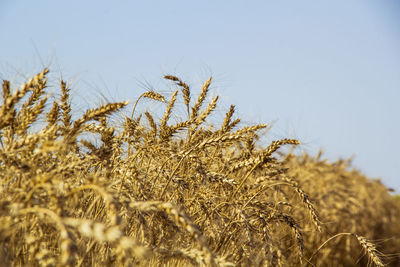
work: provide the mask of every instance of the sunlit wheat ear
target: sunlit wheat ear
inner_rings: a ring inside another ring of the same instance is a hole
[[[295,139],[281,139],[283,140],[274,141],[270,144],[265,152],[266,153],[262,156],[266,157],[264,158],[268,157],[277,150],[283,145],[289,144],[293,145],[297,145],[301,144],[301,142]]]
[[[32,92],[28,99],[23,104],[19,112],[18,112],[16,120],[18,121],[17,126],[17,133],[21,135],[25,133],[30,125],[35,122],[37,118],[42,112],[44,108],[47,101],[47,96],[42,99],[40,99],[44,93],[44,89],[47,83],[47,77],[46,79],[43,73],[43,79],[38,78],[34,80],[34,84],[32,86]]]
[[[34,103],[40,99],[40,98],[44,93],[44,89],[46,88],[47,84],[47,78],[45,78],[46,73],[42,73],[44,74],[40,76],[43,78],[38,78],[34,80],[34,84],[32,86],[32,92],[27,101],[22,105],[21,110],[20,112],[23,113],[26,111],[26,108],[31,107]]]
[[[46,69],[39,73],[29,80],[28,83],[24,83],[19,90],[16,90],[12,95],[10,92],[10,85],[8,81],[3,82],[3,104],[0,108],[0,129],[1,129],[7,126],[12,122],[17,123],[14,119],[16,115],[15,107],[16,103],[18,103],[20,99],[24,97],[28,91],[33,90],[36,86],[41,88],[39,91],[43,89],[46,83],[47,79],[44,78],[49,71]]]
[[[223,133],[230,131],[234,125],[231,125],[231,120],[235,110],[235,106],[233,105],[231,105],[228,112],[227,112],[221,127],[220,132]]]
[[[142,114],[141,114],[135,119],[131,119],[127,117],[125,117],[124,128],[122,135],[124,137],[130,137],[134,136],[135,130],[138,128],[140,120],[141,120]]]
[[[130,119],[133,120],[134,112],[135,114],[136,107],[141,98],[145,98],[152,99],[156,101],[165,102],[165,97],[160,94],[156,92],[152,91],[147,91],[140,95],[139,97],[136,101],[132,110],[131,116]]]
[[[198,113],[208,93],[212,78],[211,77],[203,84],[202,89],[202,90],[196,102],[193,106],[192,108],[191,119],[192,120],[196,119],[198,115]]]
[[[177,97],[178,91],[175,91],[172,95],[170,101],[169,101],[165,112],[163,117],[160,122],[160,129],[162,132],[160,135],[164,136],[165,135],[166,127],[168,121],[171,115],[172,110],[175,104]]]
[[[150,127],[151,127],[153,136],[156,136],[157,132],[157,126],[152,115],[150,113],[146,111],[145,114],[146,118],[147,117]]]
[[[191,128],[189,133],[189,137],[187,139],[187,143],[188,143],[194,139],[194,138],[191,136],[196,134],[196,131],[198,134],[198,128],[203,124],[206,119],[211,113],[211,112],[215,110],[217,103],[219,97],[217,96],[213,98],[213,99],[209,104],[206,109],[202,112],[200,114],[195,120],[192,127]]]
[[[37,119],[38,117],[43,111],[45,107],[48,97],[44,97],[44,98],[40,100],[40,102],[35,103],[35,105],[31,108],[26,108],[26,112],[25,110],[18,119],[19,121],[17,128],[17,133],[21,135],[25,133],[30,125],[34,123]]]
[[[165,97],[160,94],[156,92],[152,91],[148,91],[144,93],[143,92],[142,97],[151,99],[162,102],[164,103],[165,101]]]
[[[382,261],[378,255],[378,254],[382,254],[377,251],[377,250],[375,245],[366,239],[366,238],[353,233],[340,233],[333,236],[332,236],[328,239],[321,245],[318,248],[312,255],[309,259],[308,262],[310,262],[325,245],[326,247],[328,243],[333,240],[344,236],[348,236],[355,237],[364,250],[366,254],[368,257],[368,266],[371,265],[381,267],[385,266],[385,265]]]
[[[188,153],[189,153],[195,149],[200,150],[206,147],[214,144],[227,142],[235,140],[239,140],[243,138],[246,138],[248,133],[256,131],[265,127],[265,125],[257,125],[250,127],[246,127],[233,133],[221,135],[218,131],[215,135],[209,136],[203,136],[202,141],[202,142],[196,144],[196,145],[185,151],[183,151],[180,153],[184,155]]]
[[[188,117],[189,119],[190,113],[190,89],[188,84],[182,81],[182,80],[175,76],[169,75],[165,75],[164,78],[173,81],[175,81],[177,85],[181,87],[184,99],[184,102],[186,106]]]
[[[364,237],[356,235],[355,235],[357,239],[365,251],[368,257],[375,266],[380,266],[378,267],[384,266],[383,262],[381,260],[378,255],[379,252],[377,250],[375,245],[369,241]]]
[[[6,103],[6,101],[11,95],[10,82],[6,80],[3,80],[2,87],[2,91],[3,95],[2,93],[3,105],[7,104]]]
[[[47,113],[46,118],[47,124],[48,122],[48,127],[49,127],[57,123],[59,118],[60,112],[60,107],[58,103],[57,102],[53,102],[53,104],[51,110]]]
[[[62,79],[60,82],[61,93],[62,93],[60,101],[61,101],[60,108],[61,106],[62,114],[62,122],[64,126],[65,129],[69,129],[72,123],[71,120],[71,105],[69,101],[70,101],[70,88],[68,88],[67,84]]]
[[[82,131],[86,131],[94,133],[99,133],[105,135],[112,135],[115,129],[111,127],[107,127],[106,125],[100,125],[93,123],[86,123],[88,124],[84,124],[81,128]]]
[[[209,104],[207,108],[202,112],[201,112],[196,121],[195,127],[203,123],[208,116],[209,116],[211,112],[215,110],[219,97],[217,96],[213,98],[213,99]]]
[[[85,114],[79,119],[75,121],[70,132],[69,133],[70,136],[74,136],[80,129],[83,124],[91,120],[98,119],[103,116],[106,116],[126,106],[129,103],[126,101],[123,102],[106,104],[94,109],[91,109],[87,110]]]

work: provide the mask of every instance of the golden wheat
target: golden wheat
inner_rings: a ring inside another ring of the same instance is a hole
[[[163,78],[173,81],[181,89],[188,119],[171,122],[179,90],[172,93],[162,116],[136,109],[140,99],[145,97],[165,104],[165,97],[152,90],[139,95],[129,116],[121,115],[128,102],[107,103],[79,114],[71,110],[71,90],[65,81],[60,82],[60,98],[52,101],[46,94],[48,69],[45,69],[13,92],[9,81],[3,81],[2,100],[0,111],[0,263],[6,266],[311,266],[350,266],[354,265],[399,266],[400,203],[390,196],[386,187],[348,168],[350,162],[343,160],[331,163],[320,156],[295,155],[291,152],[280,152],[281,145],[298,146],[301,141],[285,138],[275,141],[263,148],[258,141],[260,133],[268,125],[262,124],[238,127],[241,119],[233,119],[235,107],[230,107],[220,127],[214,128],[208,122],[213,122],[211,115],[218,103],[217,96],[203,109],[211,84],[211,77],[204,83],[195,102],[191,103],[192,93],[188,84],[175,76],[168,75]],[[359,260],[356,256],[361,248],[366,252]],[[123,116],[120,120],[110,120],[109,116]],[[385,240],[375,244],[369,240]],[[356,238],[338,238],[342,236],[352,236]]]

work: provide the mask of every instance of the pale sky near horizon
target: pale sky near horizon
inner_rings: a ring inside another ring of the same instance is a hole
[[[193,85],[193,94],[197,93],[202,82],[212,74],[214,94],[221,94],[221,115],[233,103],[240,117],[248,123],[275,122],[271,132],[272,138],[298,138],[304,143],[302,149],[313,155],[321,148],[325,151],[324,156],[332,160],[354,156],[353,166],[372,178],[381,178],[384,183],[400,192],[400,103],[400,1],[352,1],[92,1],[22,1],[0,0],[0,79],[14,79],[19,73],[29,76],[45,66],[69,79],[75,80],[77,95],[84,95],[83,91],[90,92],[82,101],[96,100],[93,91],[116,100],[135,99],[144,91],[143,84],[148,84],[169,93],[160,77],[167,73],[176,74]]]

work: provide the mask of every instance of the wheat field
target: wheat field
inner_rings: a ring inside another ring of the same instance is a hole
[[[300,140],[290,139],[275,140],[263,148],[258,141],[267,124],[243,125],[235,114],[235,106],[230,106],[220,126],[211,126],[213,112],[217,108],[218,96],[207,102],[212,78],[205,81],[197,96],[185,81],[171,75],[163,76],[176,90],[170,95],[163,95],[155,91],[144,92],[135,102],[132,110],[127,109],[128,102],[107,103],[80,113],[71,109],[71,85],[60,80],[58,97],[54,100],[46,93],[49,69],[45,69],[20,86],[15,88],[8,80],[2,82],[2,101],[0,109],[0,261],[3,266],[400,266],[400,201],[389,194],[389,190],[377,180],[368,179],[360,172],[351,168],[350,161],[342,160],[331,162],[320,155],[315,156],[294,154],[291,149],[301,144]],[[145,99],[164,108],[165,112],[160,116],[146,112],[140,113],[135,107]],[[184,118],[177,122],[174,115],[180,104],[185,112]]]

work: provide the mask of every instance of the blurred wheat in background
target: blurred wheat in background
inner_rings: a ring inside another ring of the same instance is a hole
[[[234,114],[235,107],[231,105],[220,127],[210,126],[209,120],[218,103],[218,96],[207,102],[211,78],[204,83],[198,96],[193,93],[187,83],[174,76],[165,76],[177,89],[171,96],[165,96],[153,91],[144,92],[137,100],[130,116],[123,116],[121,112],[129,102],[107,103],[79,114],[71,110],[70,87],[65,81],[60,82],[60,97],[51,103],[46,91],[48,70],[45,69],[18,88],[13,89],[9,81],[3,81],[0,114],[0,262],[5,266],[353,266],[400,266],[400,202],[388,193],[388,189],[378,181],[368,179],[359,172],[350,168],[349,161],[341,160],[333,163],[323,159],[280,150],[282,146],[296,146],[301,142],[293,139],[274,140],[266,147],[261,147],[257,141],[266,124],[243,126]],[[165,113],[159,117],[148,112],[138,113],[135,106],[144,97],[165,106]],[[170,118],[182,97],[187,118],[178,122],[171,122]],[[113,122],[109,116],[119,117]]]

